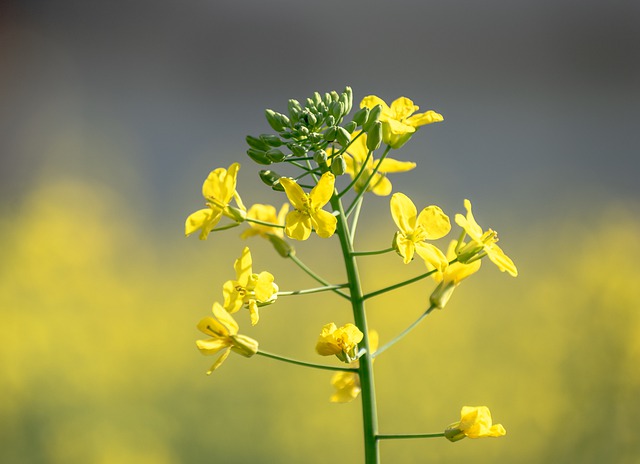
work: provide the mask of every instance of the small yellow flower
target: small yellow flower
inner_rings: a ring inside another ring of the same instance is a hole
[[[492,425],[492,420],[490,411],[486,406],[472,407],[468,406],[464,406],[461,411],[461,417],[460,421],[452,424],[445,430],[445,437],[453,442],[460,440],[466,437],[472,438],[491,437],[500,437],[506,435],[506,431],[501,424]]]
[[[420,107],[414,105],[413,101],[405,97],[401,97],[392,102],[390,108],[383,100],[376,96],[371,95],[364,98],[361,102],[360,107],[372,108],[379,104],[383,108],[379,119],[382,123],[383,135],[383,141],[390,146],[395,149],[399,148],[407,142],[420,126],[445,120],[442,115],[431,110],[424,113],[414,114]]]
[[[459,285],[461,281],[465,279],[479,270],[482,262],[478,260],[468,264],[457,262],[448,265],[443,271],[439,271],[433,274],[434,281],[440,282],[430,297],[431,304],[440,309],[444,308],[451,296],[455,288]],[[452,261],[457,257],[456,250],[458,247],[458,240],[451,240],[446,256],[448,261]]]
[[[289,210],[289,204],[285,203],[277,214],[274,206],[261,204],[255,204],[250,207],[247,213],[247,219],[254,219],[275,224],[284,225],[284,219]],[[245,239],[252,236],[259,235],[264,238],[268,239],[271,234],[283,238],[283,229],[281,228],[268,226],[248,221],[250,228],[242,232],[241,238]]]
[[[224,350],[208,371],[207,374],[211,374],[215,370],[225,361],[231,351],[238,353],[246,357],[250,357],[257,353],[258,349],[258,342],[250,337],[238,334],[239,327],[237,323],[225,309],[216,302],[212,305],[213,317],[206,317],[201,320],[197,326],[200,331],[213,338],[205,340],[197,340],[196,345],[201,352],[206,355],[213,355]]]
[[[450,230],[450,220],[438,206],[432,205],[423,209],[419,215],[413,202],[405,195],[401,193],[395,193],[392,197],[390,203],[391,214],[400,231],[394,236],[393,246],[403,259],[405,264],[411,262],[415,252],[428,264],[439,270],[446,268],[448,262],[445,256],[438,248],[431,244],[425,243],[425,240],[434,240],[445,236]]]
[[[471,242],[457,250],[458,259],[461,263],[465,263],[483,256],[486,254],[489,258],[502,272],[506,271],[515,278],[518,274],[517,269],[513,262],[502,250],[496,243],[498,240],[497,232],[489,229],[484,233],[481,226],[476,222],[472,213],[472,206],[469,200],[465,198],[464,205],[467,211],[466,217],[461,214],[456,214],[455,221],[458,225],[464,229],[467,235],[471,238]]]
[[[327,171],[321,177],[316,185],[309,194],[305,193],[295,180],[284,177],[280,178],[280,183],[284,187],[287,197],[295,209],[286,215],[285,232],[288,237],[298,240],[305,240],[310,236],[312,227],[321,238],[328,238],[334,234],[338,220],[330,213],[322,209],[330,200],[334,192],[335,175]]]
[[[357,353],[357,344],[363,339],[363,333],[354,325],[349,323],[339,328],[333,323],[329,323],[324,326],[317,342],[316,347],[316,352],[323,356],[328,356],[335,355],[343,362],[348,363],[356,359]]]
[[[188,216],[185,223],[185,235],[188,236],[197,230],[201,231],[199,237],[201,240],[205,240],[210,232],[218,223],[224,214],[236,220],[241,220],[245,210],[240,198],[236,191],[237,173],[241,166],[237,163],[233,163],[228,169],[220,168],[212,170],[203,184],[202,193],[208,207],[197,211]],[[240,209],[232,208],[228,205],[234,197]]]
[[[367,133],[357,136],[361,131],[357,131],[352,134],[353,141],[345,153],[346,168],[346,172],[353,180],[361,170],[364,169],[363,173],[359,178],[354,187],[357,192],[361,192],[378,162],[372,157],[365,163],[368,153],[367,144]],[[366,190],[370,191],[379,196],[386,196],[390,194],[392,190],[392,185],[386,175],[388,173],[393,173],[410,171],[416,167],[416,163],[399,161],[387,157],[382,162],[377,172],[373,177]]]
[[[357,398],[361,391],[361,387],[358,373],[341,371],[336,373],[332,376],[331,383],[336,390],[330,398],[330,401],[336,403],[344,403],[349,402]],[[369,346],[372,353],[376,351],[378,347],[378,333],[374,330],[369,330]]]
[[[230,313],[235,313],[244,305],[249,308],[252,325],[256,325],[259,320],[259,307],[271,304],[277,299],[278,286],[274,281],[274,276],[268,272],[264,271],[258,274],[252,273],[252,258],[249,248],[245,247],[240,257],[235,261],[234,266],[236,273],[236,280],[230,280],[224,283],[223,287],[224,303],[225,309]]]

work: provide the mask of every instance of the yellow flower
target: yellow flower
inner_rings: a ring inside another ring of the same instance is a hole
[[[275,224],[284,224],[284,219],[289,210],[289,204],[285,203],[277,214],[274,206],[261,204],[253,204],[247,213],[247,218],[254,219]],[[261,224],[250,222],[248,221],[250,228],[242,232],[241,238],[245,239],[257,235],[261,236],[268,239],[271,234],[283,238],[283,229],[281,228],[268,226]]]
[[[331,172],[326,172],[321,177],[316,185],[309,194],[305,193],[295,180],[283,177],[279,180],[284,189],[289,200],[295,209],[287,214],[285,228],[286,235],[297,240],[305,240],[310,236],[312,227],[320,237],[327,238],[333,235],[336,229],[337,219],[330,213],[321,208],[330,201],[334,191],[335,176]]]
[[[463,203],[467,211],[466,217],[461,214],[456,214],[455,221],[458,225],[464,229],[467,235],[471,238],[471,242],[457,250],[458,260],[462,263],[466,263],[479,257],[487,256],[502,272],[506,271],[515,278],[518,274],[517,269],[513,262],[502,250],[496,243],[498,240],[497,233],[489,228],[485,233],[474,219],[471,202],[466,198]]]
[[[317,342],[316,347],[316,352],[323,356],[328,356],[335,355],[343,362],[348,363],[356,359],[357,353],[357,344],[363,339],[363,333],[354,325],[349,323],[339,328],[333,323],[329,323],[324,326]]]
[[[206,317],[201,320],[197,326],[200,331],[213,338],[205,340],[197,340],[196,345],[201,352],[206,355],[213,355],[224,350],[208,371],[207,374],[211,374],[215,370],[225,361],[231,351],[238,353],[246,357],[250,357],[257,353],[258,349],[258,342],[250,337],[238,334],[239,327],[237,323],[225,309],[216,302],[212,305],[213,317]]]
[[[234,266],[236,273],[236,280],[230,280],[224,283],[223,287],[224,303],[225,309],[230,313],[236,313],[244,304],[249,308],[252,325],[256,325],[259,320],[258,307],[272,304],[277,298],[278,287],[274,282],[274,276],[268,272],[264,271],[258,274],[252,273],[252,258],[249,248],[245,247],[240,257],[235,261]]]
[[[241,166],[237,163],[233,163],[228,169],[220,168],[212,170],[203,184],[202,193],[208,207],[197,211],[188,216],[185,223],[185,235],[188,236],[197,230],[201,230],[199,237],[201,240],[205,240],[210,232],[217,224],[224,214],[236,220],[242,220],[245,209],[236,191],[237,173]],[[229,204],[232,198],[235,198],[240,210],[230,207]]]
[[[443,121],[444,119],[442,115],[431,110],[424,113],[414,114],[420,107],[414,105],[413,101],[405,97],[401,97],[392,102],[390,108],[383,100],[376,96],[371,95],[364,98],[361,102],[360,107],[374,108],[378,104],[382,106],[382,111],[379,119],[382,123],[383,135],[383,141],[390,146],[395,149],[399,148],[410,139],[412,135],[419,127],[424,125]]]
[[[400,231],[394,235],[393,246],[403,259],[405,264],[412,260],[415,252],[428,264],[442,271],[447,265],[447,260],[443,253],[434,245],[425,243],[425,240],[434,240],[445,236],[450,230],[450,220],[438,206],[432,205],[423,209],[419,215],[413,202],[405,195],[401,193],[395,193],[392,197],[390,203],[391,214]]]
[[[332,376],[331,383],[336,390],[330,398],[330,401],[336,403],[344,403],[349,402],[357,398],[361,390],[360,382],[358,373],[341,371],[336,373]],[[374,330],[369,330],[369,346],[372,353],[376,351],[378,347],[378,333]]]
[[[498,437],[506,435],[506,431],[501,424],[492,425],[492,420],[490,411],[486,406],[472,407],[468,406],[464,406],[461,411],[461,420],[450,425],[445,431],[445,437],[453,442],[463,439],[465,437],[473,438],[490,437]]]
[[[479,270],[482,262],[478,260],[468,264],[457,262],[448,265],[443,271],[439,271],[433,274],[434,281],[440,282],[430,297],[430,303],[440,309],[444,308],[451,296],[454,289],[458,286],[460,282]],[[457,257],[456,250],[458,244],[458,240],[451,240],[446,256],[447,260],[452,261]]]
[[[363,173],[359,178],[354,187],[357,192],[361,192],[378,162],[379,161],[370,157],[365,166],[365,161],[368,155],[367,142],[367,133],[358,136],[360,131],[355,131],[352,136],[353,141],[345,153],[346,168],[346,172],[353,180],[361,170],[364,169]],[[393,186],[385,174],[410,171],[416,167],[416,163],[399,161],[387,157],[382,162],[377,172],[373,177],[366,190],[370,191],[379,196],[386,196],[390,194]]]

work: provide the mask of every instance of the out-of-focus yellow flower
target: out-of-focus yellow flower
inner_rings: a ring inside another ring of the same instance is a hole
[[[224,283],[223,287],[224,303],[225,309],[230,313],[236,313],[244,304],[249,308],[252,325],[256,325],[259,320],[259,307],[271,304],[277,299],[278,286],[274,281],[274,277],[271,273],[264,271],[258,274],[252,273],[252,258],[249,248],[245,247],[240,257],[235,261],[234,266],[236,273],[236,280],[230,280]]]
[[[356,359],[357,353],[357,344],[363,339],[363,333],[353,324],[349,323],[339,328],[332,322],[324,326],[317,342],[316,347],[316,352],[323,356],[328,356],[335,355],[343,362],[348,363]]]
[[[457,262],[448,265],[443,271],[439,271],[433,274],[434,280],[439,283],[430,298],[431,304],[440,309],[444,308],[451,296],[454,289],[458,286],[460,282],[479,270],[482,262],[478,260],[468,264]],[[447,260],[452,261],[457,257],[456,250],[458,244],[458,240],[452,240],[449,245],[446,256]]]
[[[309,194],[305,193],[295,180],[284,177],[280,178],[280,183],[284,187],[287,197],[295,209],[286,215],[285,234],[295,240],[305,240],[310,236],[312,227],[320,237],[327,238],[333,235],[336,229],[337,219],[330,213],[321,208],[329,202],[334,192],[335,175],[327,171],[321,177],[316,185]]]
[[[360,382],[358,373],[354,372],[349,372],[341,371],[336,373],[332,376],[331,383],[336,390],[330,398],[330,401],[336,403],[344,403],[349,402],[357,398],[361,390]],[[373,330],[369,330],[369,344],[370,350],[373,354],[377,350],[379,337],[377,331]]]
[[[200,331],[213,338],[205,340],[197,340],[196,345],[201,352],[206,355],[214,355],[224,350],[207,372],[207,374],[211,374],[215,370],[225,361],[231,351],[238,353],[246,357],[250,357],[257,353],[258,349],[258,342],[250,337],[238,334],[239,327],[233,317],[217,302],[212,305],[213,317],[206,317],[201,320],[197,326]]]
[[[445,236],[451,229],[449,218],[438,206],[432,205],[425,208],[418,214],[414,204],[404,193],[395,193],[392,197],[390,203],[391,214],[400,231],[394,235],[393,246],[403,259],[405,264],[411,262],[415,252],[428,264],[439,270],[445,269],[447,265],[447,260],[445,256],[438,248],[431,244],[425,243],[425,240],[434,240]]]
[[[275,206],[260,204],[255,204],[250,207],[247,213],[247,219],[254,219],[275,224],[284,225],[284,219],[289,210],[289,203],[284,203],[277,215]],[[248,222],[250,228],[242,232],[241,238],[245,239],[252,236],[259,235],[264,238],[268,239],[270,235],[274,235],[283,238],[283,229],[269,226],[252,222]]]
[[[445,431],[445,437],[453,442],[463,439],[465,437],[473,438],[490,437],[500,437],[506,435],[506,431],[501,424],[492,425],[492,420],[490,410],[485,406],[474,407],[468,406],[464,406],[461,411],[461,420],[450,425]]]
[[[367,141],[367,134],[365,133],[359,136],[360,131],[352,133],[353,142],[349,146],[345,154],[346,168],[346,172],[353,180],[357,175],[361,169],[365,169],[363,173],[359,178],[354,187],[357,192],[361,192],[379,161],[371,158],[364,164],[368,154]],[[416,167],[416,163],[399,161],[388,157],[381,161],[380,167],[367,187],[367,191],[371,191],[378,196],[386,196],[390,194],[392,190],[392,185],[386,175],[388,173],[393,173],[410,171]]]
[[[513,262],[502,250],[496,243],[498,240],[497,232],[489,229],[484,233],[482,228],[476,221],[472,213],[472,206],[469,200],[465,198],[464,205],[467,211],[466,217],[461,214],[456,214],[455,221],[458,225],[464,229],[467,235],[471,238],[471,242],[457,250],[458,259],[461,263],[465,263],[483,256],[486,254],[489,258],[502,272],[506,271],[515,278],[518,274],[517,269]]]
[[[197,230],[201,231],[199,237],[201,240],[205,240],[210,232],[218,223],[224,214],[238,221],[242,220],[246,210],[236,190],[237,174],[240,167],[239,163],[233,163],[228,170],[223,168],[218,168],[210,172],[202,187],[202,193],[206,201],[207,208],[201,209],[188,216],[185,223],[185,235],[188,236]],[[232,208],[228,205],[234,197],[240,209]]]
[[[382,123],[383,135],[383,141],[390,146],[395,149],[399,148],[407,142],[420,126],[445,120],[442,115],[431,110],[424,113],[414,114],[420,107],[414,105],[413,101],[405,97],[401,97],[392,102],[390,108],[381,98],[371,95],[363,98],[360,105],[361,108],[366,107],[371,109],[377,105],[382,105],[382,111],[379,119]]]

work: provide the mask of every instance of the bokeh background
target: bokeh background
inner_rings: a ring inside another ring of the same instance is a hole
[[[266,359],[232,356],[211,378],[204,375],[211,361],[195,349],[196,321],[207,315],[244,244],[236,229],[203,242],[183,236],[184,217],[201,206],[200,185],[210,170],[240,160],[239,188],[246,203],[284,201],[257,180],[257,168],[245,155],[244,135],[268,132],[263,109],[285,110],[287,100],[352,85],[357,100],[372,93],[390,101],[401,95],[445,115],[445,122],[422,129],[395,157],[418,162],[418,169],[392,178],[395,190],[407,193],[419,206],[436,203],[452,217],[470,197],[479,222],[500,232],[502,246],[520,268],[515,280],[488,264],[456,292],[450,304],[376,362],[381,432],[438,432],[457,419],[462,405],[487,405],[509,433],[504,439],[382,442],[383,462],[640,463],[637,417],[640,412],[640,276],[638,159],[640,116],[640,6],[634,1],[323,1],[183,1],[5,0],[0,7],[0,461],[8,463],[232,463],[361,462],[360,404],[330,405],[330,373],[306,370]],[[315,340],[323,323],[350,321],[349,307],[332,295],[281,298],[252,329],[244,312],[238,321],[266,350],[313,361]],[[370,323],[388,341],[423,311],[433,283],[424,281],[374,300],[369,307]],[[394,231],[386,198],[370,198],[364,207],[358,244],[363,249],[386,248]],[[364,284],[369,291],[423,271],[418,261],[404,267],[395,255],[362,259]],[[315,285],[258,239],[251,240],[256,270],[271,270],[283,291]],[[333,281],[344,280],[336,239],[298,244],[299,257]]]

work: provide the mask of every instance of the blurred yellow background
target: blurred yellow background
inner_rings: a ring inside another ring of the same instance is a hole
[[[637,65],[626,59],[637,34],[627,27],[638,9],[586,7],[579,12],[546,2],[517,9],[502,1],[481,7],[367,4],[365,38],[351,26],[357,9],[328,2],[321,12],[294,2],[277,2],[271,9],[255,1],[245,5],[165,2],[104,5],[64,0],[55,9],[43,2],[10,2],[0,10],[0,151],[0,461],[8,463],[284,463],[362,460],[361,404],[329,404],[331,373],[296,367],[260,357],[246,359],[234,354],[209,378],[205,374],[213,359],[201,356],[193,343],[201,336],[194,326],[222,296],[221,284],[233,276],[233,262],[248,243],[256,271],[269,270],[282,290],[315,287],[315,283],[258,238],[242,241],[238,229],[212,235],[207,242],[183,238],[183,218],[201,206],[200,187],[209,170],[240,160],[239,190],[245,203],[282,203],[285,197],[262,186],[245,151],[243,136],[267,131],[263,108],[285,109],[287,99],[352,85],[357,99],[376,92],[388,101],[403,94],[446,115],[442,127],[424,128],[394,158],[417,161],[417,170],[392,177],[395,191],[406,192],[419,207],[437,202],[452,218],[469,196],[479,223],[499,231],[503,248],[517,263],[521,276],[514,280],[486,262],[480,272],[461,285],[446,308],[431,315],[401,343],[383,354],[375,364],[381,433],[437,432],[458,419],[462,405],[487,405],[509,434],[503,439],[386,441],[381,444],[383,462],[639,463],[640,448],[635,425],[640,408],[640,274],[635,263],[640,260],[637,175]],[[313,348],[322,324],[351,322],[350,309],[335,295],[284,297],[262,311],[260,324],[253,329],[244,310],[236,317],[242,329],[268,351],[320,363]],[[375,299],[368,306],[370,324],[386,343],[424,311],[434,282],[425,280]],[[364,250],[386,248],[394,232],[386,198],[367,198],[356,246]],[[396,255],[360,258],[364,287],[371,291],[424,271],[419,261],[405,266]],[[335,283],[345,281],[337,239],[313,239],[296,247],[302,260]],[[314,39],[334,20],[346,34],[347,50]],[[606,27],[608,39],[590,35],[591,25]],[[404,32],[410,35],[404,48],[389,44]],[[435,35],[444,41],[438,48],[430,42]]]

